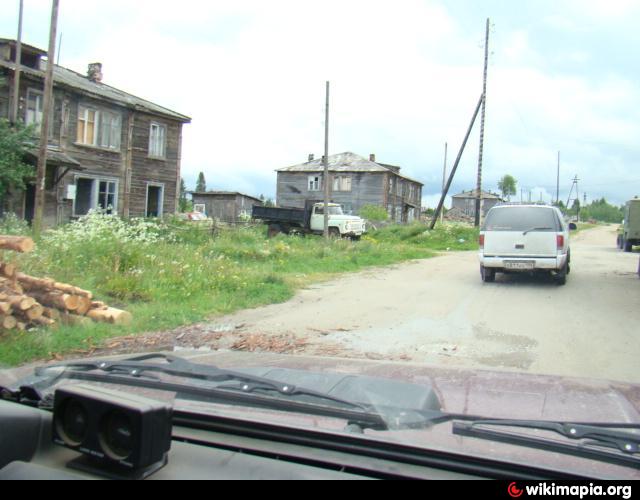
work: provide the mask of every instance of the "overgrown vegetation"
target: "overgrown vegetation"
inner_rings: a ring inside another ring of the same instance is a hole
[[[384,207],[373,205],[366,205],[361,208],[359,214],[363,219],[375,222],[383,222],[388,220],[389,218],[387,211]]]
[[[268,240],[265,226],[226,230],[212,237],[211,233],[189,223],[173,220],[165,222],[142,220],[124,221],[113,216],[93,213],[79,221],[43,234],[33,254],[17,255],[6,253],[4,259],[13,259],[25,273],[47,276],[94,291],[97,297],[133,313],[134,323],[129,328],[98,324],[87,327],[61,327],[54,331],[0,334],[0,363],[13,365],[35,359],[48,358],[59,354],[90,350],[105,339],[120,335],[173,328],[242,309],[289,300],[298,287],[341,273],[356,271],[366,267],[387,265],[407,260],[432,257],[437,250],[464,250],[476,248],[477,231],[470,227],[447,225],[428,233],[424,225],[393,226],[368,234],[359,243],[341,239],[328,244],[318,237],[279,236]],[[13,227],[15,232],[25,232],[25,227],[8,218],[0,231]]]
[[[0,201],[10,189],[23,189],[25,186],[25,179],[34,175],[34,167],[25,163],[24,158],[29,148],[35,144],[34,133],[33,127],[26,127],[20,124],[12,125],[5,119],[0,119]]]

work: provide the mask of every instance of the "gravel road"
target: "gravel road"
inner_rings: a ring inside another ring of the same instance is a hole
[[[560,288],[549,279],[522,275],[499,276],[494,284],[481,283],[476,252],[450,253],[436,258],[350,275],[302,290],[289,302],[241,312],[218,320],[204,329],[210,332],[233,332],[234,343],[247,350],[259,350],[265,339],[272,339],[283,352],[399,360],[453,367],[481,368],[640,382],[640,280],[637,275],[638,254],[625,254],[615,248],[615,227],[605,226],[583,232],[572,238],[572,271],[566,286]],[[224,348],[220,333],[215,348]]]

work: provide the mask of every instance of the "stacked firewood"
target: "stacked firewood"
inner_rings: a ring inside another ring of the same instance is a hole
[[[122,325],[131,323],[132,315],[125,311],[109,307],[105,303],[93,300],[92,293],[77,287],[46,278],[38,278],[19,272],[15,265],[0,260],[0,330],[27,330],[28,328],[41,326],[52,327],[58,324],[87,324],[94,321]],[[0,250],[7,250],[24,253],[33,251],[35,245],[32,239],[18,236],[0,236]]]

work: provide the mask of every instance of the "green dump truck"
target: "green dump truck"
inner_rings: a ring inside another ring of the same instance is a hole
[[[635,198],[626,203],[625,212],[623,225],[618,236],[618,246],[626,252],[631,252],[633,246],[640,245],[640,198]]]

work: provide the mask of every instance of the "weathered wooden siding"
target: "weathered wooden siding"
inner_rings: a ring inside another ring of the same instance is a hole
[[[351,206],[351,210],[354,214],[358,214],[360,209],[367,205],[373,205],[384,206],[385,184],[385,173],[358,172],[330,173],[331,186],[335,176],[347,176],[351,178],[351,191],[339,191],[331,190],[331,202]],[[309,176],[323,176],[322,172],[278,172],[277,191],[277,205],[284,207],[293,207],[304,208],[306,200],[313,200],[322,201],[324,197],[324,191],[309,191]]]
[[[73,201],[64,199],[68,184],[75,184],[78,177],[86,176],[116,181],[118,185],[117,213],[122,216],[144,217],[146,213],[148,185],[163,185],[163,214],[171,214],[176,212],[179,189],[179,177],[180,149],[182,123],[169,119],[135,111],[108,100],[89,97],[67,88],[55,87],[54,92],[54,110],[51,124],[50,145],[80,163],[82,170],[71,170],[56,187],[45,192],[44,226],[53,226],[73,218]],[[121,118],[120,150],[114,150],[77,143],[78,110],[81,105],[118,114]],[[166,126],[166,156],[162,159],[149,157],[149,135],[152,121]],[[29,89],[42,90],[42,82],[23,73],[21,80],[19,116],[24,120],[26,115],[27,93]],[[11,73],[4,70],[5,81],[0,86],[0,117],[8,117],[10,89],[8,83]],[[24,217],[24,193],[13,193],[11,198],[4,201],[6,208]]]
[[[253,206],[261,206],[261,202],[250,197],[232,193],[226,194],[202,194],[194,193],[192,197],[194,204],[204,204],[206,208],[206,214],[208,217],[215,218],[224,222],[234,223],[238,221],[243,212],[250,216],[252,211]]]

